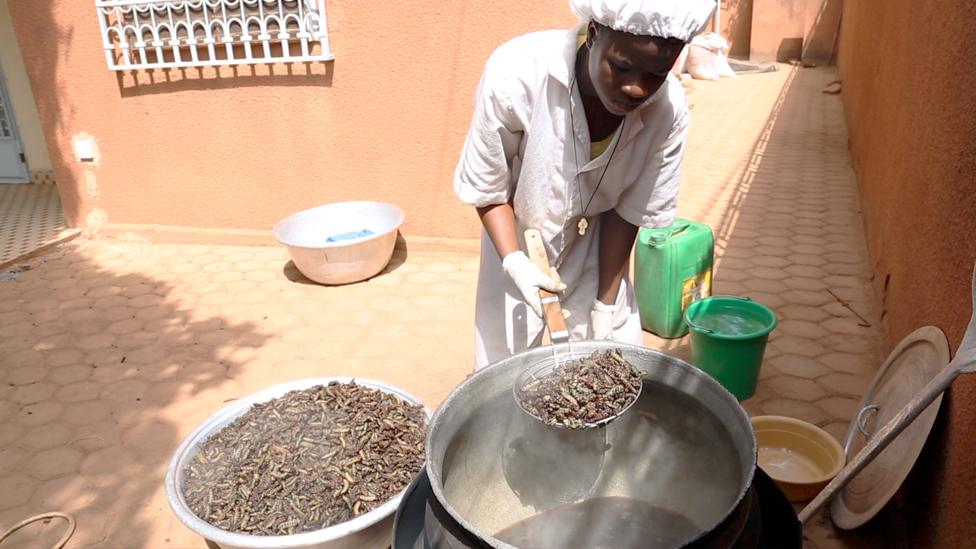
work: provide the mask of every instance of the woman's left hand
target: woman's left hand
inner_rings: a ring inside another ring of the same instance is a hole
[[[590,316],[590,339],[597,340],[608,340],[612,339],[613,333],[613,318],[616,307],[615,305],[608,305],[597,299],[592,306]]]

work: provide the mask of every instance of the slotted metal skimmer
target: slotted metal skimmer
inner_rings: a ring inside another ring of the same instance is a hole
[[[513,387],[514,398],[523,411],[540,421],[543,420],[524,406],[523,392],[528,386],[553,373],[556,368],[572,360],[577,360],[589,356],[590,352],[580,353],[573,352],[568,330],[558,294],[539,289],[544,311],[543,317],[549,336],[552,358],[529,366],[517,377]],[[550,265],[547,252],[540,232],[535,229],[528,229],[523,233],[528,256],[539,269],[558,280],[558,274]],[[596,422],[583,422],[581,429],[592,428],[606,425],[627,411],[639,399],[643,383],[629,404],[615,414]],[[557,423],[553,426],[567,428],[565,424]]]

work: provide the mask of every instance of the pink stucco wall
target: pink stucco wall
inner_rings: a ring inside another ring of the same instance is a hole
[[[729,55],[733,57],[748,59],[750,52],[752,21],[753,0],[721,0],[721,33],[730,43]]]
[[[372,199],[396,203],[407,212],[406,234],[476,237],[479,225],[473,211],[457,202],[450,187],[453,170],[470,119],[474,92],[485,58],[502,41],[530,30],[570,26],[576,21],[565,0],[472,2],[457,0],[430,2],[327,1],[334,62],[285,74],[285,66],[234,69],[142,72],[117,74],[106,67],[93,3],[62,0],[12,0],[9,8],[37,103],[69,224],[76,225],[105,222],[174,225],[193,227],[266,229],[291,212],[318,204],[349,199]],[[72,159],[71,140],[80,133],[92,136],[99,152],[93,164]]]
[[[901,0],[886,2],[844,2],[839,62],[852,156],[860,188],[875,283],[884,306],[886,342],[889,349],[912,330],[931,323],[945,331],[954,352],[958,347],[971,314],[970,284],[976,253],[976,113],[973,107],[973,91],[976,87],[976,36],[972,29],[976,6],[971,0],[933,0],[926,2]],[[974,456],[976,452],[976,377],[964,374],[954,382],[939,422],[902,493],[908,547],[968,547],[976,540]]]
[[[799,59],[803,41],[809,33],[825,0],[753,0],[751,8],[750,51],[750,59],[762,61],[786,61],[792,58]]]

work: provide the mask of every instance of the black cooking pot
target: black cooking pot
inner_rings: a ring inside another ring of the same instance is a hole
[[[760,469],[756,469],[753,486],[750,491],[726,522],[692,544],[692,547],[706,547],[710,549],[756,549],[761,548],[802,549],[802,528],[790,503],[774,482]],[[459,527],[433,496],[426,470],[422,470],[417,476],[406,491],[396,514],[394,526],[392,549],[483,549],[488,547],[486,543]]]

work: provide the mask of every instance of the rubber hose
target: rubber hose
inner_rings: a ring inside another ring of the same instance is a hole
[[[0,544],[15,532],[24,527],[35,522],[48,519],[59,518],[66,520],[68,524],[67,530],[62,536],[50,549],[61,549],[67,542],[73,534],[76,526],[75,520],[70,516],[62,513],[54,512],[49,512],[36,515],[22,521],[6,531],[0,537]]]

